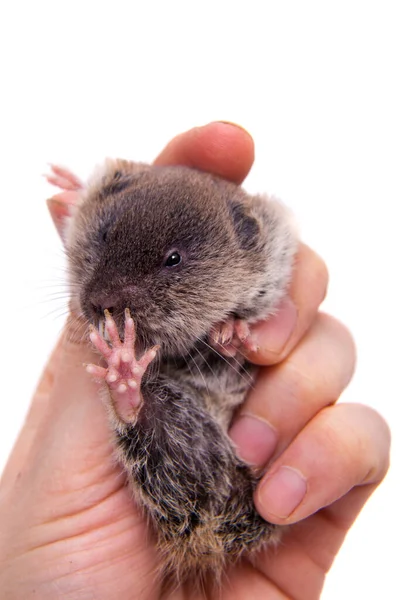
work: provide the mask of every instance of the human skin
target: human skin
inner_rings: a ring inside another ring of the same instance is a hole
[[[259,554],[252,565],[245,560],[229,571],[215,597],[221,600],[269,599],[313,600],[319,598],[324,579],[354,519],[385,474],[388,466],[390,437],[386,423],[375,411],[361,404],[335,404],[354,371],[355,351],[351,336],[344,326],[318,309],[327,288],[327,270],[321,259],[308,246],[300,245],[289,298],[274,318],[253,328],[260,350],[248,358],[263,366],[256,385],[234,421],[231,434],[240,455],[252,465],[269,466],[255,493],[255,505],[262,516],[273,523],[292,526],[285,531],[283,545]],[[198,592],[189,584],[164,593],[155,574],[159,562],[154,539],[125,484],[121,470],[113,459],[108,423],[97,386],[86,373],[82,363],[98,362],[90,345],[75,338],[68,324],[44,371],[24,425],[7,464],[0,485],[0,589],[3,600],[39,598],[46,599],[147,600],[162,598],[170,600],[212,597],[206,590]],[[213,123],[176,136],[157,158],[156,164],[183,164],[207,170],[240,184],[250,169],[254,155],[253,139],[243,129],[228,123]],[[54,202],[69,203],[72,191],[56,195]]]

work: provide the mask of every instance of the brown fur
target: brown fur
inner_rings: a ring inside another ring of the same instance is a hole
[[[287,213],[278,202],[259,196],[250,196],[237,186],[213,176],[183,167],[164,168],[110,160],[104,170],[90,182],[73,216],[66,235],[73,306],[94,325],[102,324],[104,308],[110,309],[122,333],[125,307],[130,309],[137,331],[136,351],[139,355],[150,346],[160,344],[158,359],[147,372],[141,388],[143,403],[132,423],[123,423],[111,402],[107,401],[116,440],[117,453],[138,499],[148,514],[157,533],[165,571],[181,578],[220,573],[228,559],[237,559],[245,552],[256,550],[276,538],[276,528],[262,519],[255,510],[252,497],[259,477],[238,458],[227,431],[234,410],[243,400],[253,380],[254,370],[239,354],[233,358],[223,358],[206,344],[212,325],[233,317],[251,322],[270,316],[284,295],[289,281],[296,242]],[[164,268],[165,257],[175,249],[182,255],[182,263],[175,269]]]

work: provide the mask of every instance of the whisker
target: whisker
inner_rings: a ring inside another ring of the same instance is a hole
[[[249,385],[252,390],[253,388],[253,379],[250,374],[246,370],[236,358],[235,362],[240,365],[241,368],[243,368],[243,372],[241,372],[230,362],[221,354],[214,348],[203,339],[199,338],[197,339],[223,360]]]
[[[243,363],[236,358],[236,356],[231,356],[233,357],[229,357],[245,372],[248,377],[252,379],[252,375],[244,368]],[[236,349],[237,354],[239,354],[246,362],[246,358],[244,354],[238,349]],[[212,348],[216,353],[216,349],[207,344],[209,348]],[[202,339],[203,343],[207,343],[203,340]]]
[[[193,363],[196,367],[204,383],[206,389],[209,394],[209,388],[203,373],[200,367],[196,362],[191,355],[190,353],[189,355],[191,359],[192,359]],[[200,352],[195,348],[200,356],[202,358],[203,358]],[[192,371],[191,372],[192,374]]]
[[[48,312],[40,317],[41,320],[47,319],[51,317],[56,318],[63,317],[61,316],[66,316],[70,313],[69,312],[68,308],[64,306],[61,307],[59,306]]]
[[[81,322],[83,321],[73,316],[70,323],[70,330],[71,336],[73,339],[77,338],[78,343],[83,343],[88,341],[88,337],[87,337],[89,322],[85,321]],[[80,328],[82,331],[80,337],[79,332]]]
[[[59,287],[64,287],[65,289],[69,288],[70,284],[63,279],[61,278],[58,280],[48,280],[36,281],[34,286],[40,289],[52,288]]]
[[[185,363],[188,368],[193,379],[194,379],[194,375],[189,362],[186,357],[187,356],[183,356],[183,359]],[[189,351],[188,356],[193,362],[193,357],[191,355]],[[176,366],[176,362],[175,360],[175,364]]]
[[[65,303],[69,300],[70,296],[69,294],[64,294],[58,293],[60,294],[52,294],[51,297],[40,299],[42,300],[38,300],[34,303],[41,305],[48,303],[61,301],[65,301]]]
[[[217,381],[218,381],[221,391],[223,391],[222,385],[222,381],[221,380],[217,375],[209,363],[206,359],[205,356],[202,355],[199,349],[195,346],[194,348],[198,354],[204,361]],[[194,361],[196,365],[197,367],[197,363]]]

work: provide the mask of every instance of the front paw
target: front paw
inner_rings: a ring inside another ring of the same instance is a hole
[[[246,351],[256,352],[257,346],[252,338],[248,323],[241,319],[237,319],[232,316],[226,320],[215,324],[211,329],[208,338],[211,345],[221,354],[228,357],[234,357],[241,347]]]
[[[136,359],[134,347],[135,341],[135,326],[128,309],[125,309],[125,321],[124,338],[121,342],[115,321],[109,312],[105,310],[105,328],[110,340],[109,344],[95,328],[91,326],[90,340],[103,357],[107,365],[106,368],[92,364],[86,365],[86,369],[94,378],[106,381],[109,390],[115,412],[124,422],[128,423],[134,420],[142,402],[140,390],[142,378],[148,366],[155,359],[158,347],[152,348],[144,353],[140,360]]]

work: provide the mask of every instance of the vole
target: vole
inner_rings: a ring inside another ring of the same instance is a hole
[[[243,349],[254,349],[249,324],[270,317],[287,292],[297,240],[288,211],[277,201],[261,196],[250,196],[240,187],[215,176],[185,167],[160,167],[120,160],[108,160],[85,186],[67,170],[54,166],[49,181],[64,189],[75,191],[77,200],[59,222],[68,258],[72,309],[87,320],[90,340],[102,357],[102,366],[88,365],[86,370],[104,384],[106,404],[115,441],[115,449],[138,502],[144,507],[157,534],[165,574],[174,574],[178,579],[201,577],[211,572],[217,578],[226,563],[276,540],[278,528],[262,519],[253,505],[253,493],[260,476],[240,459],[227,433],[234,410],[242,403],[253,382],[255,368],[243,358]]]

